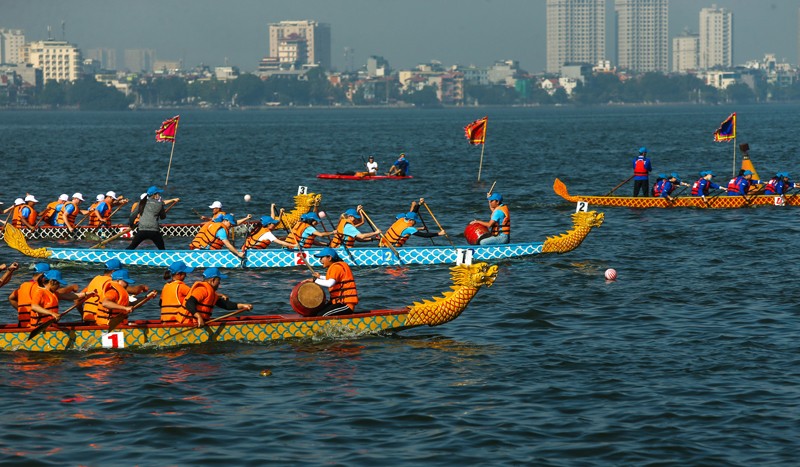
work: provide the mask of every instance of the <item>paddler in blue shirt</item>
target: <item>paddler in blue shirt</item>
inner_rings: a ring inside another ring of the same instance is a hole
[[[790,174],[787,172],[778,172],[775,176],[770,179],[765,186],[765,193],[771,195],[782,195],[788,192],[790,189],[799,187],[798,185],[790,180]]]
[[[688,184],[681,181],[677,173],[673,172],[665,179],[661,190],[660,197],[666,198],[670,201],[674,201],[675,198],[670,195],[678,186],[689,186]]]
[[[642,192],[642,196],[648,196],[649,192],[649,174],[652,170],[651,162],[647,155],[647,147],[640,147],[638,156],[633,161],[633,167],[634,173],[633,177],[634,181],[633,195],[634,197],[638,196],[640,191]]]
[[[407,176],[409,171],[409,167],[410,163],[405,158],[405,154],[401,153],[398,158],[390,168],[390,171],[385,175],[396,176]]]
[[[752,180],[753,173],[749,170],[744,170],[740,175],[730,180],[727,189],[728,196],[747,195],[753,185],[762,183],[760,180]]]
[[[663,187],[664,183],[668,177],[664,174],[658,174],[656,181],[652,188],[651,195],[654,197],[660,197]]]
[[[709,193],[710,189],[717,189],[725,191],[727,189],[715,183],[710,179],[716,175],[711,171],[703,171],[698,174],[702,177],[692,184],[691,196],[700,196],[705,202],[705,198]]]
[[[489,229],[490,235],[480,241],[480,245],[489,245],[506,244],[510,242],[510,217],[508,207],[503,202],[503,196],[499,193],[491,193],[487,199],[492,213],[489,221],[487,222],[476,220],[472,221],[480,224]]]

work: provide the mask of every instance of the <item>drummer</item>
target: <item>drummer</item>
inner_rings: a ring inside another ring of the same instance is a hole
[[[197,327],[205,326],[205,322],[211,318],[211,313],[214,306],[229,310],[239,310],[248,311],[253,309],[253,305],[245,303],[237,303],[229,300],[226,296],[216,293],[219,287],[222,279],[226,279],[228,276],[221,273],[217,267],[206,268],[203,274],[203,280],[194,283],[191,288],[184,303],[184,309],[175,316],[180,323],[187,324],[195,322]]]
[[[316,316],[328,316],[354,314],[354,309],[358,302],[358,298],[355,281],[350,267],[341,259],[333,248],[326,247],[313,256],[321,260],[323,267],[327,268],[325,276],[314,271],[315,283],[329,289],[329,301],[317,312]]]
[[[489,229],[490,235],[484,238],[480,241],[480,245],[489,245],[506,244],[510,242],[510,217],[507,205],[503,204],[503,196],[499,193],[487,194],[487,199],[492,213],[489,222],[476,220],[472,221]]]

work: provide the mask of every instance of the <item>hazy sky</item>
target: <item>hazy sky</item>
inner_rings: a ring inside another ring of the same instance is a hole
[[[63,39],[61,23],[65,23],[66,39],[82,48],[155,49],[159,60],[182,60],[189,66],[203,63],[214,66],[225,65],[225,60],[245,71],[254,71],[259,60],[268,53],[267,23],[285,20],[315,20],[331,24],[333,66],[345,69],[344,47],[354,48],[353,62],[357,68],[371,55],[383,55],[394,68],[406,68],[435,59],[447,65],[453,64],[487,66],[500,59],[515,59],[529,72],[539,72],[545,69],[545,0],[55,0],[0,0],[0,28],[24,29],[27,41],[47,39],[47,25],[52,26],[53,39]],[[734,11],[734,62],[739,63],[771,53],[797,64],[797,33],[799,0],[670,0],[670,37],[678,34],[686,27],[697,33],[699,9],[715,4]],[[613,12],[613,0],[608,0],[610,19]],[[608,58],[613,59],[613,50],[608,49]]]

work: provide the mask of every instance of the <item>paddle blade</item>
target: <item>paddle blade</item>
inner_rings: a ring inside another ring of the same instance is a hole
[[[84,239],[91,242],[98,243],[96,242],[101,242],[103,239],[96,233],[92,231],[87,231],[85,234]]]
[[[40,324],[32,331],[31,331],[27,339],[30,340],[34,338],[39,334],[44,331],[52,324],[58,320],[50,319]]]

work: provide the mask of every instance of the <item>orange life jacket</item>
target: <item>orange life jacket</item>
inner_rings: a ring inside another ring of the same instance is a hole
[[[126,290],[122,285],[115,281],[109,280],[103,285],[102,292],[99,294],[103,297],[101,298],[95,318],[97,325],[106,326],[109,324],[109,320],[115,316],[120,314],[122,310],[112,310],[105,307],[102,302],[106,299],[108,292],[112,290],[116,291],[118,297],[115,303],[122,306],[128,306],[129,302],[129,296]]]
[[[57,221],[58,224],[67,225],[65,219],[68,219],[70,225],[74,226],[76,218],[80,210],[78,206],[73,203],[65,203],[62,207],[58,212]],[[72,204],[74,206],[74,210],[71,213],[67,214],[66,209],[68,204]]]
[[[174,280],[165,285],[161,292],[160,304],[161,308],[161,321],[164,323],[182,323],[191,321],[192,316],[184,306],[185,300],[190,291],[190,287],[180,280]]]
[[[202,281],[198,281],[193,284],[183,303],[183,307],[186,308],[186,303],[190,297],[194,296],[198,302],[196,307],[197,311],[205,322],[211,318],[212,310],[217,300],[217,295],[215,290],[208,282]],[[186,320],[179,322],[183,323],[192,322],[194,318],[187,309],[186,315],[180,316]]]
[[[271,230],[267,227],[263,225],[260,229],[246,238],[244,244],[244,249],[265,249],[271,244],[271,240],[259,240],[260,237]]]
[[[52,224],[54,214],[56,213],[56,207],[64,203],[60,200],[56,200],[48,204],[47,205],[40,215],[40,218],[49,224]]]
[[[17,297],[18,325],[21,327],[26,327],[30,325],[31,315],[32,292],[34,287],[39,287],[39,286],[36,280],[30,280],[22,283],[16,291]]]
[[[24,228],[22,210],[27,207],[30,211],[28,216],[25,219],[28,223],[35,226],[36,224],[37,213],[33,207],[26,204],[21,204],[23,205],[15,206],[12,212],[12,226],[19,228]]]
[[[346,304],[352,311],[358,302],[357,292],[354,278],[351,270],[347,264],[342,261],[336,261],[330,265],[326,273],[326,279],[335,279],[336,283],[329,289],[330,299],[332,303],[339,304]]]
[[[219,230],[225,226],[220,222],[210,222],[201,226],[200,230],[190,245],[190,249],[204,249],[217,250],[221,249],[224,245],[221,239],[217,238],[216,235]]]
[[[340,219],[336,229],[336,232],[333,236],[330,242],[330,247],[335,248],[339,246],[343,243],[349,248],[354,246],[355,242],[355,237],[349,236],[344,233],[345,228],[348,224],[352,224],[344,217]]]
[[[508,207],[505,205],[500,205],[495,209],[500,209],[504,214],[504,219],[501,225],[495,224],[492,229],[491,236],[495,236],[502,233],[510,235],[510,219]]]
[[[89,209],[90,210],[89,217],[89,221],[88,226],[94,228],[102,226],[106,226],[110,225],[110,220],[102,221],[99,212],[96,210],[100,203],[105,201],[99,201],[92,204]]]
[[[405,218],[400,218],[394,222],[384,234],[380,242],[381,246],[393,245],[399,247],[403,246],[404,244],[411,235],[402,235],[403,230],[410,226],[408,222]]]
[[[38,288],[38,290],[34,291],[32,297],[32,303],[36,300],[36,304],[52,312],[58,313],[59,298],[54,293],[44,288]],[[30,318],[30,326],[34,327],[41,323],[44,318],[51,318],[47,315],[40,316],[35,310],[31,309]]]
[[[103,274],[94,277],[83,291],[87,293],[94,291],[96,295],[91,296],[86,299],[83,305],[82,321],[89,323],[94,323],[96,320],[96,315],[98,311],[99,305],[103,298],[104,285],[111,280],[111,276]]]
[[[295,245],[297,245],[300,238],[302,238],[302,234],[305,229],[311,226],[310,224],[303,221],[298,221],[291,229],[287,236],[286,241]],[[302,245],[303,248],[307,248],[313,246],[316,235],[310,234],[304,241]]]

